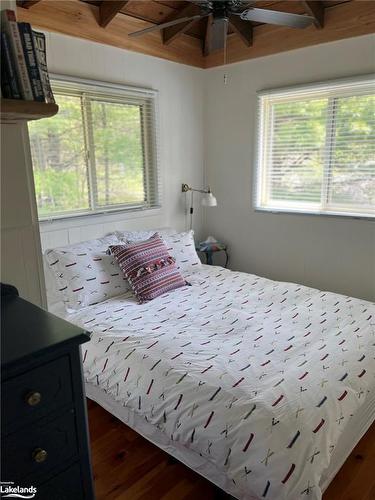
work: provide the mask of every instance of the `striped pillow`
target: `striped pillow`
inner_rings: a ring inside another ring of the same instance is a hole
[[[175,263],[175,259],[169,255],[167,248],[165,244],[157,233],[147,240],[123,245],[111,245],[109,248],[110,253],[114,256],[140,303],[151,300],[171,290],[173,290],[188,284],[177,269]]]

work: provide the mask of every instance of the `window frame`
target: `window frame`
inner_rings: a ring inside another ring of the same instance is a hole
[[[335,100],[340,98],[360,95],[352,89],[361,87],[375,88],[375,73],[353,77],[316,82],[300,85],[296,85],[279,88],[266,89],[257,92],[256,136],[255,141],[253,196],[253,207],[256,212],[262,212],[304,215],[309,215],[331,217],[346,217],[374,221],[375,213],[366,213],[364,209],[340,211],[338,205],[330,205],[337,210],[327,208],[328,204],[329,189],[327,181],[329,177],[328,173],[332,157],[332,146],[333,132],[335,124],[334,116]],[[270,122],[270,114],[272,110],[272,103],[264,104],[264,98],[283,99],[288,96],[292,99],[298,100],[306,96],[307,91],[327,97],[329,104],[327,108],[327,113],[330,117],[326,124],[325,150],[330,149],[331,153],[327,157],[323,167],[322,196],[325,201],[321,209],[322,197],[318,209],[314,209],[311,202],[311,209],[298,207],[299,202],[295,202],[296,207],[292,208],[293,201],[288,201],[288,207],[281,205],[285,202],[280,202],[280,207],[275,203],[271,206],[265,206],[263,201],[267,190],[267,185],[264,179],[267,175],[268,169],[263,167],[268,163],[267,156],[271,153],[271,149],[267,152],[268,137],[272,132],[272,128],[265,125]]]
[[[157,90],[127,85],[117,84],[51,73],[50,77],[51,85],[57,93],[66,91],[66,95],[82,95],[82,124],[85,144],[84,145],[85,152],[86,172],[88,179],[88,191],[90,208],[83,210],[73,210],[69,212],[38,216],[39,223],[44,223],[56,221],[122,213],[133,213],[162,209],[161,177],[159,147],[159,94]],[[141,135],[145,138],[143,142],[144,162],[143,170],[144,178],[145,203],[137,204],[126,203],[107,206],[102,206],[97,203],[97,188],[94,161],[89,151],[94,151],[95,146],[92,131],[90,134],[91,122],[87,115],[87,110],[84,105],[85,93],[90,94],[92,99],[101,97],[108,102],[139,105],[141,109],[142,123]],[[149,181],[151,169],[153,181]],[[148,120],[147,113],[151,116]],[[143,111],[147,106],[147,112]]]

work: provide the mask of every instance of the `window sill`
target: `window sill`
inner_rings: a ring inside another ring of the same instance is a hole
[[[321,212],[304,210],[292,209],[276,208],[254,207],[254,212],[267,213],[277,214],[300,215],[316,216],[333,217],[337,217],[344,218],[365,220],[375,222],[375,215],[367,215],[352,213],[344,213],[331,211],[329,212]]]
[[[47,219],[40,219],[39,224],[41,231],[48,231],[52,229],[61,229],[81,226],[86,225],[90,225],[103,223],[107,223],[125,220],[130,220],[139,218],[157,216],[162,212],[162,206],[150,208],[142,208],[130,210],[129,209],[123,210],[116,210],[83,214],[82,213],[75,215],[63,216]]]

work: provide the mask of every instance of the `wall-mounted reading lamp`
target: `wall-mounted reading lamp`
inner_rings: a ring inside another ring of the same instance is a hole
[[[215,197],[211,191],[209,187],[206,189],[195,189],[191,187],[187,184],[182,184],[182,192],[186,193],[190,191],[191,193],[191,203],[189,212],[190,214],[190,229],[192,229],[193,222],[194,204],[194,192],[198,192],[204,195],[201,200],[201,205],[208,207],[213,207],[217,206],[217,201]]]

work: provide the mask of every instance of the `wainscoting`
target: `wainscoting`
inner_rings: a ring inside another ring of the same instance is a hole
[[[150,229],[165,227],[166,216],[163,209],[155,209],[136,212],[123,212],[101,215],[93,215],[81,217],[42,222],[40,224],[41,243],[43,250],[77,243],[83,241],[99,238],[117,230],[127,230]]]

